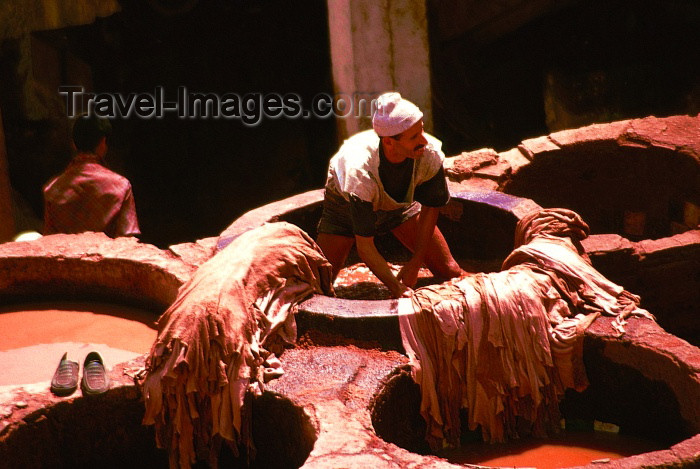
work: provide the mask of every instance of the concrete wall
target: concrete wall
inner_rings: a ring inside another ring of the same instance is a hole
[[[396,90],[423,109],[426,129],[432,130],[432,117],[428,31],[425,0],[328,0],[328,9],[332,66],[333,70],[334,90],[339,96],[346,97],[371,98],[385,91]],[[369,112],[364,112],[362,117],[338,118],[339,140],[371,126]]]

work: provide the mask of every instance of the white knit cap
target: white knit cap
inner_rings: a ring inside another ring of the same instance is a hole
[[[373,128],[379,137],[393,136],[397,135],[405,131],[422,119],[423,114],[417,106],[411,102],[405,99],[397,92],[389,92],[381,95],[377,98],[377,107],[372,119]]]

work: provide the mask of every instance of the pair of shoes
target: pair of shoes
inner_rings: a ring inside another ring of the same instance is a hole
[[[83,376],[81,382],[81,389],[84,395],[98,395],[103,393],[109,389],[110,383],[102,358],[98,352],[92,351],[85,358],[83,366]],[[67,351],[61,359],[52,379],[50,389],[55,395],[64,397],[73,393],[77,388],[79,367],[78,363],[67,359]]]

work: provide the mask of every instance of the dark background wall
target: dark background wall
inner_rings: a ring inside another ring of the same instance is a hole
[[[73,41],[76,47],[95,43],[80,33],[112,38],[110,57],[101,54],[102,46],[84,54],[95,60],[94,87],[122,91],[150,91],[159,85],[174,94],[179,86],[185,86],[188,90],[215,93],[296,93],[308,99],[318,92],[332,93],[325,1],[291,2],[269,1],[200,2],[186,14],[168,16],[157,12],[141,1],[124,1],[122,14],[108,21],[102,31],[76,31]],[[169,114],[161,120],[130,120],[119,127],[122,149],[127,155],[125,169],[133,183],[145,240],[160,244],[187,241],[217,234],[238,216],[251,208],[322,184],[328,156],[335,144],[334,122],[330,120],[267,119],[252,128],[237,121],[203,119],[183,120]]]
[[[223,93],[294,93],[308,102],[317,93],[332,94],[332,87],[326,5],[324,0],[293,2],[279,0],[172,2],[122,0],[122,11],[89,25],[36,34],[32,41],[58,50],[59,67],[63,68],[62,84],[76,84],[66,73],[74,68],[66,57],[88,64],[91,73],[80,78],[95,92],[116,93],[154,93],[156,86],[163,86],[167,100],[174,100],[178,87],[186,87],[190,92]],[[143,235],[141,240],[162,246],[216,235],[238,216],[252,208],[323,184],[328,159],[336,147],[335,122],[331,119],[263,119],[258,126],[246,126],[239,120],[209,119],[180,119],[173,113],[160,119],[118,118],[113,121],[114,132],[107,163],[131,180]],[[24,119],[20,109],[6,112],[11,177],[15,188],[25,196],[38,216],[42,213],[41,184],[64,167],[71,153],[61,143],[67,133],[62,119]],[[35,71],[35,81],[47,82],[46,73]]]
[[[547,134],[556,130],[649,115],[697,114],[700,109],[700,4],[691,0],[506,0],[492,3],[469,0],[429,0],[432,73],[436,133],[445,140],[447,150],[453,152],[489,147],[501,151],[511,148],[524,139]]]
[[[443,140],[447,155],[484,147],[506,150],[524,139],[587,124],[649,115],[696,114],[700,108],[700,7],[694,0],[506,0],[494,3],[464,0],[428,0],[435,134]],[[64,167],[70,156],[67,119],[55,92],[59,84],[84,84],[90,91],[114,93],[151,93],[161,85],[172,98],[178,87],[209,93],[295,93],[307,100],[319,93],[333,94],[326,1],[289,2],[282,0],[148,0],[120,0],[122,11],[89,25],[32,34],[31,44],[32,63],[26,64],[27,44],[14,39],[0,42],[0,97],[12,187],[38,218],[42,213],[41,185]],[[323,185],[328,160],[338,146],[334,119],[266,119],[253,128],[235,120],[179,119],[171,114],[161,119],[115,119],[108,163],[132,181],[144,240],[161,246],[217,235],[236,217],[259,205]],[[44,111],[33,114],[25,98],[33,95],[33,106]]]

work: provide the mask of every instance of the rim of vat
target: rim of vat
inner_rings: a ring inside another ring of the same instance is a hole
[[[237,219],[222,232],[218,239],[216,247],[217,251],[223,249],[238,236],[267,222],[278,222],[296,211],[319,209],[323,201],[324,189],[316,189],[259,207],[248,212]],[[396,317],[398,303],[396,299],[372,300],[338,298],[321,295],[315,295],[299,304],[299,311],[314,316],[329,316],[341,318],[381,318]],[[497,191],[460,191],[451,193],[452,198],[486,205],[498,211],[509,213],[517,220],[541,207],[531,200]]]
[[[163,250],[130,237],[110,238],[102,233],[86,232],[78,234],[58,234],[45,236],[31,241],[11,242],[0,244],[0,299],[16,303],[49,299],[81,299],[122,303],[153,309],[166,309],[176,297],[179,287],[190,278],[197,266],[185,262],[172,252]]]

